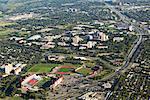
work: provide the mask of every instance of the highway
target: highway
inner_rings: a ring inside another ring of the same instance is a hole
[[[123,22],[133,26],[135,30],[138,34],[137,35],[137,39],[132,47],[131,51],[129,53],[123,66],[118,69],[112,76],[108,77],[108,79],[111,79],[115,76],[120,74],[122,70],[123,70],[128,67],[131,61],[131,60],[135,53],[142,41],[143,37],[144,33],[145,34],[143,29],[137,25],[138,24],[131,21],[134,19],[131,19],[122,14],[120,11],[116,10],[114,6],[108,5],[110,4],[104,3],[106,4],[106,8],[107,7],[112,11],[118,15]]]
[[[115,7],[110,5],[106,3],[105,2],[106,6],[107,7],[112,11],[118,15],[123,22],[133,26],[135,30],[138,34],[137,35],[137,39],[132,47],[131,51],[129,53],[123,66],[121,67],[110,76],[106,78],[106,80],[109,79],[111,79],[116,76],[120,75],[123,70],[129,67],[131,60],[135,54],[138,48],[142,41],[143,37],[143,35],[147,34],[143,28],[139,27],[140,26],[136,23],[138,22],[132,22],[133,19],[131,19],[122,14],[121,12],[116,9],[115,8]],[[105,99],[106,100],[108,100],[111,95],[113,91],[110,91],[107,95]]]

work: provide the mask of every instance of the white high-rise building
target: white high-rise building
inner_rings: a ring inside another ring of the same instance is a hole
[[[100,32],[100,39],[101,41],[105,41],[109,40],[108,35],[107,35],[102,32]]]
[[[13,69],[13,65],[11,64],[9,64],[5,66],[5,72],[6,74],[10,74],[10,73]]]
[[[129,31],[133,31],[133,26],[130,25],[129,27]]]

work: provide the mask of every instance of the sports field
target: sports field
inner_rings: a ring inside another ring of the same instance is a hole
[[[52,69],[60,65],[58,64],[37,64],[35,65],[28,70],[28,72],[35,72],[39,73],[50,72],[52,71]]]
[[[60,68],[59,72],[70,72],[70,69],[68,68]]]
[[[90,75],[92,72],[92,70],[88,68],[82,68],[77,71],[77,72],[81,74],[87,76],[85,75]]]

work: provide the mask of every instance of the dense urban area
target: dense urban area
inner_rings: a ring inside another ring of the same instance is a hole
[[[150,22],[150,0],[0,0],[0,100],[40,100],[38,99],[45,100],[150,100]]]

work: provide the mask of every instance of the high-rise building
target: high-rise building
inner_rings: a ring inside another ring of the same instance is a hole
[[[7,64],[5,67],[5,72],[6,74],[10,74],[10,73],[13,69],[13,65],[11,64]]]

